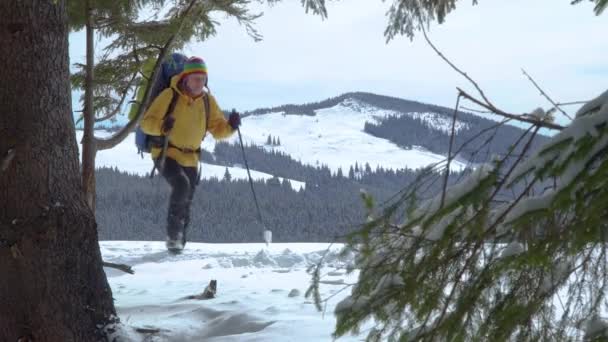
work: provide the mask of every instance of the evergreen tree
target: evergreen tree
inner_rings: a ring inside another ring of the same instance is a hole
[[[230,173],[228,168],[226,166],[225,172],[223,178],[224,181],[230,182],[232,179],[232,177]]]
[[[278,136],[277,139],[277,146],[281,146],[280,138]]]
[[[352,165],[351,165],[349,170],[349,174],[348,175],[349,179],[353,180],[355,177],[355,175],[354,170]]]
[[[266,145],[270,146],[271,144],[272,146],[272,138],[270,134],[269,133],[266,143]]]
[[[105,340],[104,328],[115,319],[115,310],[111,290],[103,270],[95,219],[85,200],[80,181],[77,142],[75,138],[69,88],[68,18],[66,1],[0,1],[0,57],[4,84],[0,90],[0,99],[3,109],[0,120],[0,229],[0,341],[92,341]]]

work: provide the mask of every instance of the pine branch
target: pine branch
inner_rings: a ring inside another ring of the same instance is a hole
[[[143,98],[142,103],[139,107],[137,113],[133,119],[118,132],[109,138],[106,139],[102,138],[96,138],[97,147],[99,151],[113,148],[121,142],[134,130],[150,100],[151,94],[151,85],[149,82]],[[155,80],[159,71],[160,71],[161,65],[178,35],[184,25],[186,19],[197,0],[191,0],[188,6],[182,14],[180,25],[177,30],[166,42],[160,52],[150,78],[150,79]]]
[[[101,122],[111,118],[118,114],[121,108],[122,107],[130,89],[136,79],[137,73],[134,73],[131,79],[126,86],[123,91],[120,99],[114,110],[111,111],[106,115],[102,117],[98,118],[95,119],[95,122]]]

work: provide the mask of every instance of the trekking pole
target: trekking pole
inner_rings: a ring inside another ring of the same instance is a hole
[[[162,151],[161,152],[161,156],[158,169],[160,174],[163,175],[167,152],[169,140],[168,136],[165,136],[163,143]]]
[[[247,172],[251,189],[256,207],[257,211],[258,219],[262,225],[264,229],[263,236],[267,246],[272,242],[272,231],[267,228],[264,223],[262,217],[261,212],[257,198],[254,188],[253,183],[248,164],[245,151],[241,133],[239,127],[237,127],[237,130],[239,138],[241,149]],[[235,110],[232,111],[235,112]]]

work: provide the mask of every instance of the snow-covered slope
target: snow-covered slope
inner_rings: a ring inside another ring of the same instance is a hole
[[[364,128],[366,122],[375,122],[389,116],[398,115],[408,115],[428,123],[431,128],[447,132],[451,129],[451,120],[437,113],[425,112],[402,113],[378,108],[353,98],[346,98],[333,107],[316,110],[315,116],[299,115],[285,115],[279,112],[244,117],[241,130],[246,143],[264,146],[269,136],[280,139],[281,146],[265,147],[283,152],[305,164],[316,166],[326,165],[335,172],[340,168],[345,172],[356,163],[362,166],[368,162],[373,170],[378,166],[388,169],[420,168],[443,161],[445,157],[416,146],[409,150],[400,147],[388,140],[365,133]],[[98,167],[115,167],[122,171],[143,176],[148,174],[153,166],[148,156],[142,159],[136,152],[133,133],[127,139],[111,150],[98,152],[96,163]],[[222,166],[204,164],[202,174],[204,178],[223,178],[226,168]],[[234,179],[245,179],[248,175],[243,167],[229,167],[229,172]],[[209,134],[202,145],[205,150],[213,153],[216,142]],[[252,170],[252,176],[256,179],[271,179],[273,175]],[[455,170],[461,170],[467,165],[461,161],[454,161],[451,166]],[[297,190],[306,186],[303,182],[290,179],[293,188]],[[238,135],[227,140],[234,144],[239,144]],[[459,121],[456,126],[457,130],[465,128],[466,124]],[[109,135],[104,131],[100,130],[95,133],[99,136]],[[81,139],[83,131],[77,131],[77,139]]]
[[[280,112],[244,117],[241,130],[246,141],[258,145],[265,145],[269,134],[280,139],[281,146],[272,148],[290,155],[294,159],[310,165],[326,164],[335,172],[339,167],[345,171],[356,162],[360,164],[369,163],[371,167],[381,166],[388,169],[419,168],[442,161],[446,157],[417,148],[406,150],[387,140],[370,135],[363,131],[366,122],[372,122],[390,115],[413,115],[441,130],[449,129],[451,123],[428,113],[411,113],[405,114],[376,108],[359,101],[347,98],[334,107],[317,110],[315,116],[297,115],[286,115]],[[453,168],[459,170],[465,167],[465,163],[453,162]],[[213,148],[211,140],[206,147]],[[236,143],[238,138],[234,137],[231,142]],[[459,123],[458,129],[462,128],[463,124]]]
[[[148,175],[152,168],[153,164],[148,154],[142,158],[137,152],[134,142],[135,140],[134,133],[132,133],[122,142],[112,149],[98,152],[96,159],[96,166],[116,168],[121,171],[142,176]],[[211,165],[204,163],[201,174],[204,179],[216,178],[221,179],[224,177],[226,167],[223,166]],[[246,169],[237,167],[227,167],[233,179],[247,179],[247,173]],[[273,175],[253,170],[251,170],[251,177],[256,180],[273,178]],[[289,179],[293,189],[297,191],[305,187],[305,183]],[[96,131],[96,135],[100,137],[108,136],[110,134],[105,131]],[[80,142],[83,132],[76,131],[77,141]],[[79,154],[82,150],[82,146],[79,142]],[[212,137],[207,137],[205,141],[212,140]],[[284,179],[279,177],[281,181]]]
[[[317,311],[310,299],[306,299],[304,295],[310,283],[311,276],[306,272],[307,266],[317,262],[328,248],[329,244],[272,244],[268,247],[262,244],[207,244],[189,243],[181,256],[168,255],[162,242],[101,242],[101,251],[105,261],[133,264],[134,275],[125,274],[113,269],[105,269],[113,294],[118,313],[122,323],[117,332],[126,341],[174,341],[332,341],[331,334],[335,325],[334,307],[349,291],[338,292],[348,283],[355,282],[357,272],[345,276],[345,266],[353,260],[338,258],[338,252],[341,246],[333,245],[327,255],[320,289],[323,299],[335,294],[327,303],[325,315]],[[188,296],[200,294],[212,278],[217,280],[217,297],[209,300],[184,299]],[[145,334],[136,332],[136,328],[160,329],[159,333]],[[362,338],[346,337],[338,341],[358,341]]]

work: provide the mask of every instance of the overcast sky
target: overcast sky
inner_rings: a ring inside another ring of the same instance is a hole
[[[435,54],[419,34],[412,42],[403,36],[386,44],[383,34],[387,21],[385,14],[388,4],[378,0],[345,0],[328,2],[329,18],[325,20],[304,12],[298,1],[287,0],[279,5],[258,7],[265,13],[256,26],[265,40],[255,43],[236,22],[218,17],[222,24],[218,29],[218,35],[203,43],[194,43],[188,46],[185,53],[203,57],[208,64],[211,88],[222,107],[244,110],[265,106],[316,101],[351,91],[365,91],[448,106],[455,105],[456,86],[470,87]],[[491,99],[506,110],[514,112],[527,111],[539,106],[548,105],[522,74],[521,68],[525,68],[556,101],[586,100],[608,88],[608,42],[605,38],[608,14],[596,18],[589,3],[571,7],[570,0],[481,0],[479,5],[471,6],[469,0],[462,0],[457,10],[448,16],[445,24],[432,26],[429,35],[434,42],[451,60],[477,80]],[[84,56],[83,33],[70,35],[72,63]]]

